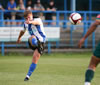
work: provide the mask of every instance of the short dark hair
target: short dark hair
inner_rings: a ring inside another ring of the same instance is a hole
[[[27,14],[32,14],[32,12],[28,10],[27,9],[24,13],[24,17],[27,17],[29,15]]]

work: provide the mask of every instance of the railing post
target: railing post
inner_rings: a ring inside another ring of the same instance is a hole
[[[56,26],[59,26],[59,12],[56,12]]]
[[[3,26],[4,21],[3,23],[4,19],[4,14],[2,10],[0,12],[1,16],[0,14],[1,17],[0,26]]]
[[[63,28],[66,29],[67,27],[66,23],[67,24],[66,22],[67,20],[67,15],[68,14],[64,13],[64,17]]]
[[[56,41],[56,48],[59,48],[59,41]]]
[[[91,14],[92,8],[92,0],[89,0],[89,18],[91,21],[92,17],[92,12]]]
[[[2,42],[1,48],[2,56],[4,56],[4,42]]]
[[[67,20],[67,13],[68,12],[64,13],[64,18],[63,27],[64,29],[68,27],[67,26],[66,24],[68,23],[64,22]],[[67,11],[67,0],[64,0],[64,11]]]
[[[70,45],[73,46],[73,38],[72,40],[73,36],[73,32],[72,34],[73,30],[73,27],[75,26],[71,25],[70,32]]]
[[[24,0],[24,6],[26,6],[26,2],[27,4],[26,0]]]
[[[51,52],[51,44],[52,43],[48,42],[48,54],[52,53]]]
[[[86,18],[86,13],[84,13],[84,30],[83,37],[85,35],[87,31],[87,26],[88,28]],[[84,43],[85,48],[87,48],[87,46],[88,38],[87,38]]]

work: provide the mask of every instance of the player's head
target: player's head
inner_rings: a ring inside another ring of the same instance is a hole
[[[33,19],[33,15],[31,11],[28,10],[24,12],[24,17],[26,21],[28,19],[31,20]]]

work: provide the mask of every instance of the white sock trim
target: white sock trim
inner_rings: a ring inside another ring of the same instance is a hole
[[[90,82],[85,82],[85,85],[90,85]]]
[[[94,71],[92,68],[88,68],[87,70],[91,70]]]
[[[27,78],[31,78],[27,75],[26,76]]]

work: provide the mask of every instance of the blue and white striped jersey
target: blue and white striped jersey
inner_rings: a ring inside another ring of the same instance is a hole
[[[37,25],[29,24],[24,23],[24,31],[26,31],[27,30],[31,36],[33,35],[41,42],[45,42],[46,40],[46,36],[44,30],[43,24],[41,19],[39,18],[35,18],[33,19],[41,23],[39,24],[41,25]]]

